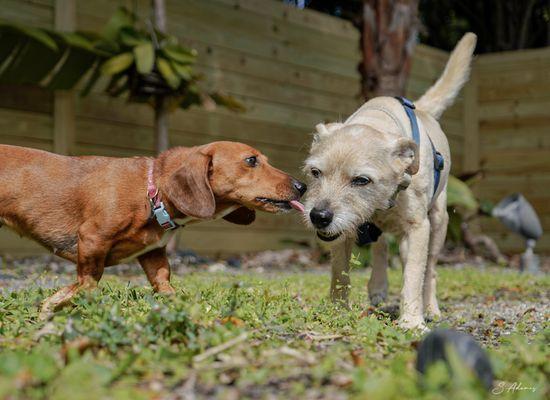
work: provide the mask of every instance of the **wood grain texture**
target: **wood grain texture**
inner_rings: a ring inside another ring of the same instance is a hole
[[[173,144],[189,146],[217,140],[245,141],[263,151],[274,165],[300,178],[302,163],[308,150],[314,125],[323,121],[344,120],[359,104],[360,81],[357,67],[360,57],[357,30],[348,22],[312,11],[299,10],[271,0],[168,0],[169,29],[199,52],[197,69],[206,76],[205,85],[226,91],[247,106],[247,113],[237,114],[221,109],[207,111],[195,108],[187,111],[179,110],[170,115],[170,139]],[[494,202],[514,191],[523,192],[542,216],[544,230],[550,231],[550,87],[550,50],[544,49],[478,56],[474,68],[474,78],[442,117],[441,123],[449,139],[453,158],[453,173],[458,174],[479,164],[486,172],[485,182],[476,186],[477,196]],[[76,155],[95,154],[114,156],[154,155],[153,112],[147,105],[128,104],[122,99],[111,99],[97,91],[87,98],[76,97],[74,105],[74,141],[71,152]],[[272,216],[259,213],[257,223],[243,229],[220,221],[190,228],[182,234],[181,244],[206,253],[231,253],[289,246],[285,239],[313,240],[313,235],[304,229],[297,215]],[[54,97],[47,92],[33,88],[17,88],[0,86],[0,142],[54,150],[54,137],[61,132],[54,128]],[[415,52],[406,94],[414,100],[437,80],[444,68],[449,53],[418,44]],[[0,19],[40,26],[54,27],[56,13],[55,4],[73,0],[5,0],[0,11]],[[120,3],[108,0],[76,1],[76,29],[99,30]],[[43,250],[0,230],[0,252],[11,251],[19,254]],[[517,243],[497,225],[488,223],[488,230],[506,250],[517,248]],[[137,0],[137,13],[144,18],[149,16],[150,0]],[[550,253],[550,240],[545,236],[539,248]]]

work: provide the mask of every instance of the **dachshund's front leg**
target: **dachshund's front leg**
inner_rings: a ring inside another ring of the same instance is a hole
[[[159,293],[164,294],[175,294],[175,290],[170,283],[170,267],[166,253],[166,249],[165,247],[153,250],[139,257],[138,260],[154,290]]]

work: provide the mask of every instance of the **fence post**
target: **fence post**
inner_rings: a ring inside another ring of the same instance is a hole
[[[54,130],[53,145],[55,153],[68,155],[72,152],[75,139],[75,95],[73,91],[56,91],[54,95]],[[76,0],[55,0],[55,29],[63,31],[74,31],[76,27]]]
[[[478,74],[475,62],[472,67],[470,79],[464,89],[463,123],[464,131],[463,154],[463,160],[462,173],[479,171],[480,167],[480,147],[478,103]]]

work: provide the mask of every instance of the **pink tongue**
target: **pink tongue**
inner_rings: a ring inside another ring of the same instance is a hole
[[[298,201],[297,200],[293,200],[289,202],[292,208],[293,208],[298,211],[302,213],[305,211],[304,205]]]

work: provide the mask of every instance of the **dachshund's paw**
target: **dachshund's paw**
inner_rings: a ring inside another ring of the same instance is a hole
[[[166,282],[159,285],[155,288],[155,290],[158,294],[165,295],[175,295],[176,293],[175,289],[171,286],[169,282]]]

